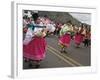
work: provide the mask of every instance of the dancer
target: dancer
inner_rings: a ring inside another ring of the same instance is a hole
[[[61,53],[66,52],[65,50],[65,46],[67,49],[70,45],[71,37],[70,35],[71,29],[70,25],[71,27],[71,22],[68,21],[67,24],[64,24],[61,29],[60,32],[59,44],[61,48]]]
[[[77,32],[76,32],[74,40],[76,47],[77,48],[79,48],[81,43],[83,42],[84,34],[85,32],[83,28],[84,26],[82,23],[82,26],[78,28]]]
[[[39,25],[40,21],[37,13],[35,13],[32,15],[34,20],[34,25],[30,32],[30,33],[32,37],[31,41],[26,45],[23,45],[24,58],[26,58],[29,62],[29,67],[30,67],[34,66],[32,65],[35,64],[35,68],[38,68],[40,66],[40,62],[45,58],[46,50],[46,42],[45,38],[46,34],[46,29],[45,28],[41,28],[37,27],[41,25]]]

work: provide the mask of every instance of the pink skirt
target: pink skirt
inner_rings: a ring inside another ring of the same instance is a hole
[[[24,58],[30,59],[33,60],[43,60],[45,58],[46,48],[46,42],[45,38],[35,37],[34,38],[29,44],[25,45],[23,45],[23,54]]]
[[[67,34],[63,35],[63,36],[59,38],[59,43],[67,47],[69,47],[71,39],[71,38],[70,34]]]
[[[75,44],[80,44],[83,40],[83,35],[81,34],[77,34],[76,33],[75,38],[74,40]]]

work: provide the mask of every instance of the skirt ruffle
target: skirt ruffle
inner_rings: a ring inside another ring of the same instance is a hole
[[[82,43],[83,39],[83,35],[81,34],[77,34],[76,33],[75,38],[74,40],[75,44],[79,44]]]
[[[67,34],[63,35],[63,36],[59,38],[59,43],[67,47],[71,46],[70,45],[71,38],[70,34]]]
[[[23,51],[24,55],[23,56],[28,59],[37,60],[41,60],[45,58],[46,48],[46,42],[45,38],[35,37],[34,38],[29,44],[25,45],[23,45]]]

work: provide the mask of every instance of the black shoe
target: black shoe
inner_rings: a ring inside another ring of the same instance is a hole
[[[65,52],[61,50],[60,52],[62,53]]]
[[[34,66],[36,67],[34,68],[39,68],[41,66],[38,64]]]
[[[29,63],[29,68],[32,68],[33,67],[32,63]]]
[[[76,48],[81,48],[78,46],[76,46]]]
[[[66,53],[68,53],[64,50],[63,52]]]

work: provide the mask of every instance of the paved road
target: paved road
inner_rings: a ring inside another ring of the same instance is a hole
[[[51,68],[64,67],[68,67],[83,66],[90,66],[91,64],[91,56],[90,58],[91,54],[90,55],[91,48],[90,47],[86,47],[88,48],[84,47],[81,43],[81,48],[76,48],[72,39],[71,44],[69,48],[67,49],[66,47],[66,52],[68,53],[60,53],[60,49],[58,45],[58,40],[57,36],[54,36],[52,35],[46,38],[48,45],[46,57],[41,63],[40,69],[41,68]],[[25,69],[29,69],[28,64],[29,63],[24,62],[23,66],[24,68]]]

